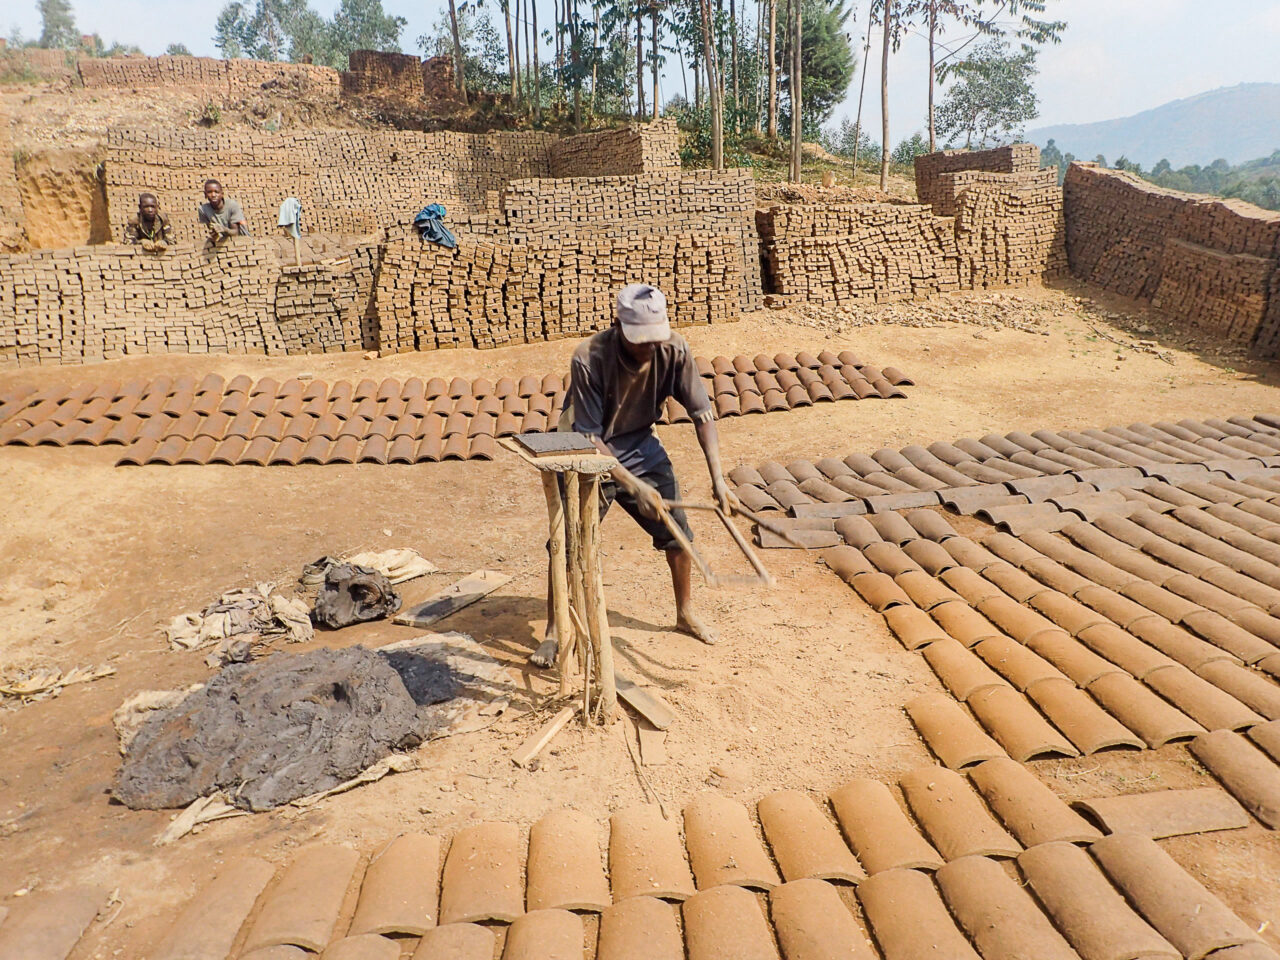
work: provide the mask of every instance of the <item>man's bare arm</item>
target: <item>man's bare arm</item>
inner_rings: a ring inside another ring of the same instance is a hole
[[[738,503],[737,498],[729,489],[722,472],[717,426],[714,418],[695,423],[695,431],[700,445],[705,457],[712,484],[713,496],[722,509],[729,513]]]

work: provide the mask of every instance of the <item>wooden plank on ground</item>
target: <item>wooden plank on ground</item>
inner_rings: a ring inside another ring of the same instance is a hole
[[[423,602],[403,611],[394,618],[393,623],[422,628],[443,619],[477,601],[510,581],[512,576],[496,571],[478,570]]]
[[[666,730],[675,719],[675,712],[658,698],[615,671],[615,682],[618,696],[652,724],[657,730]]]
[[[554,738],[578,712],[577,705],[564,707],[549,721],[524,742],[512,756],[512,760],[517,766],[526,767]]]

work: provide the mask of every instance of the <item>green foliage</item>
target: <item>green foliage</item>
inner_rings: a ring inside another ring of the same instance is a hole
[[[463,49],[464,77],[468,90],[499,90],[510,86],[504,43],[486,9],[473,3],[463,3],[457,7],[459,35]],[[454,55],[453,43],[449,15],[446,7],[432,26],[431,32],[417,38],[416,44],[426,57]]]
[[[851,14],[844,0],[802,0],[801,84],[803,137],[811,139],[819,137],[821,127],[844,97],[854,76],[857,61],[845,26]],[[779,119],[780,130],[789,130],[791,122],[790,71],[785,64],[779,79],[780,92]],[[779,14],[777,44],[780,51],[786,42],[789,26]]]
[[[854,137],[857,127],[854,121],[845,116],[838,127],[830,128],[823,133],[821,141],[825,149],[834,154],[848,160],[853,160],[855,156],[855,146]],[[881,145],[870,137],[864,124],[857,137],[856,152],[858,163],[869,165],[879,165],[881,158]]]
[[[315,63],[346,69],[350,52],[356,49],[398,50],[399,36],[406,22],[404,18],[385,14],[380,0],[342,0],[331,21],[326,21],[308,5],[307,0],[258,0],[252,8],[237,0],[222,7],[215,25],[214,44],[227,58],[246,57],[267,61],[286,59],[297,62],[309,55]]]
[[[700,106],[692,107],[680,100],[676,104],[677,110],[668,109],[667,115],[675,115],[680,127],[686,132],[681,145],[681,162],[684,167],[710,167],[712,152],[710,108],[705,99]],[[746,148],[740,122],[730,122],[729,110],[726,106],[724,137],[724,161],[726,167],[751,167],[754,161]]]
[[[1269,210],[1280,210],[1280,148],[1267,157],[1254,160],[1235,166],[1220,158],[1207,166],[1189,165],[1177,170],[1173,169],[1167,160],[1162,159],[1148,172],[1143,171],[1140,164],[1131,162],[1123,157],[1116,160],[1115,169],[1128,171],[1162,187],[1192,193],[1207,194],[1241,199]]]
[[[1036,51],[1032,48],[1025,48],[1017,54],[1012,53],[1005,41],[993,40],[978,45],[966,60],[950,64],[942,73],[953,81],[936,112],[936,127],[939,137],[950,144],[962,142],[965,147],[983,148],[1018,139],[1026,123],[1038,116],[1037,99],[1031,82],[1037,71],[1035,63]]]
[[[82,48],[88,55],[99,58],[132,55],[142,55],[143,51],[138,46],[130,44],[123,44],[113,41],[110,46],[105,46],[99,34],[91,34],[90,42]]]
[[[210,127],[218,125],[221,121],[221,106],[215,101],[210,100],[202,104],[201,111],[196,117],[196,121],[199,125]]]
[[[37,6],[41,17],[42,29],[38,44],[41,48],[74,50],[79,46],[80,37],[69,0],[38,0]]]
[[[189,57],[193,55],[189,49],[183,43],[170,43],[165,50],[165,55],[170,56],[182,56]]]
[[[915,157],[930,152],[927,137],[921,132],[917,131],[912,136],[901,141],[893,150],[890,157],[892,164],[902,166],[913,164]]]

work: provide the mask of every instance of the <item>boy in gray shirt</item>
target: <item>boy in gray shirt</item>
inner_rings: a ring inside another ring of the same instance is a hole
[[[201,204],[198,211],[199,222],[207,226],[211,242],[215,243],[230,235],[250,235],[242,206],[235,200],[224,196],[222,185],[217,180],[209,179],[204,182],[205,203]]]

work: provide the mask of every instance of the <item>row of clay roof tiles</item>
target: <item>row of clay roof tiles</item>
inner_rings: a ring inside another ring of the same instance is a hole
[[[729,475],[740,498],[749,509],[787,512],[795,516],[834,517],[868,512],[942,504],[968,515],[978,510],[1031,503],[1027,493],[1045,478],[1063,476],[1101,490],[1141,486],[1136,480],[1143,477],[1164,481],[1191,480],[1211,469],[1236,477],[1280,463],[1280,415],[1259,414],[1250,416],[1112,427],[1105,430],[1017,432],[922,446],[913,444],[897,451],[885,448],[873,453],[795,461],[787,465],[771,462],[733,468]]]
[[[569,960],[763,960],[829,958],[907,960],[936,956],[965,960],[1017,956],[1048,960],[1112,957],[1219,957],[1223,960],[1277,960],[1258,934],[1147,836],[1122,832],[1105,836],[1021,765],[998,757],[961,773],[935,765],[912,769],[894,784],[857,779],[822,795],[790,790],[769,794],[756,804],[759,829],[744,804],[705,792],[669,820],[656,805],[619,809],[606,828],[574,810],[551,811],[525,833],[514,823],[486,821],[467,825],[448,837],[408,831],[376,852],[326,842],[304,846],[281,868],[252,856],[229,862],[180,910],[158,940],[134,943],[130,952],[160,960],[191,956],[395,958],[476,960]],[[0,948],[11,930],[44,929],[44,944],[91,919],[74,895],[40,891],[21,902],[0,934]],[[582,914],[599,914],[598,927],[586,928]]]
[[[200,381],[184,377],[13,391],[0,398],[0,443],[53,446],[122,444],[129,447],[119,463],[236,463],[256,465],[339,462],[413,463],[452,459],[491,459],[496,448],[492,438],[552,429],[564,407],[565,381],[558,376],[446,381],[442,378],[348,382],[252,380],[244,375],[227,382],[213,374]],[[818,355],[697,359],[719,417],[770,412],[844,399],[904,397],[899,385],[913,382],[896,371],[860,365],[850,351]],[[663,423],[688,422],[688,414],[677,402],[668,400]]]

